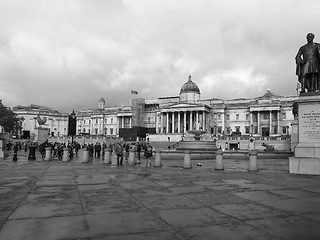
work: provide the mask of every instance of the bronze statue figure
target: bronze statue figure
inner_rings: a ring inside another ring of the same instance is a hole
[[[301,93],[306,92],[318,92],[320,83],[320,45],[313,42],[314,37],[315,37],[313,33],[308,33],[306,39],[307,37],[307,44],[303,45],[299,50],[295,58],[297,66],[296,67],[296,73],[298,76],[298,80],[301,84]]]

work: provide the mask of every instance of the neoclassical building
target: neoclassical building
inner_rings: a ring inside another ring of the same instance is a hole
[[[177,141],[181,139],[186,131],[193,130],[204,130],[210,132],[213,136],[234,135],[249,135],[269,137],[279,137],[283,135],[289,135],[291,132],[291,123],[294,118],[292,112],[292,105],[298,96],[281,96],[268,89],[264,95],[251,99],[235,99],[225,100],[212,98],[212,99],[201,100],[200,88],[192,80],[190,75],[188,79],[182,86],[178,96],[154,99],[132,98],[131,105],[122,107],[108,107],[102,97],[98,102],[98,108],[85,110],[77,112],[77,135],[98,135],[122,137],[126,140],[130,139],[135,140],[139,137],[148,137],[154,140],[166,140],[169,138]]]
[[[18,115],[18,117],[22,117],[23,121],[22,122],[22,126],[21,137],[26,138],[31,138],[35,135],[36,129],[40,127],[39,122],[38,124],[37,118],[46,119],[45,123],[41,127],[48,129],[48,136],[66,136],[68,133],[68,114],[64,113],[60,113],[58,110],[38,105],[32,104],[27,106],[19,105],[12,108],[12,111]]]
[[[193,130],[204,130],[210,132],[213,136],[248,135],[267,137],[278,137],[291,134],[291,124],[294,119],[292,112],[292,105],[299,96],[281,96],[268,89],[264,95],[251,99],[244,98],[224,100],[215,98],[202,100],[200,90],[196,83],[190,77],[182,86],[178,96],[168,97],[162,97],[155,99],[132,98],[130,106],[108,107],[104,98],[100,98],[96,108],[76,111],[77,121],[76,134],[84,136],[89,135],[111,137],[120,137],[126,140],[133,140],[146,137],[150,140],[161,141],[167,140],[178,141],[182,139],[186,131]],[[28,106],[18,105],[12,109],[19,117],[23,117],[22,130],[22,136],[32,136],[39,125],[36,119],[39,115],[48,118],[43,127],[48,128],[48,135],[56,137],[68,136],[68,114],[61,113],[57,110],[33,104]]]

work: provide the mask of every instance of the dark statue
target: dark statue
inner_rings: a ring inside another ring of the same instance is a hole
[[[307,40],[307,44],[303,45],[299,50],[295,58],[296,62],[296,73],[298,77],[298,81],[300,82],[301,86],[301,93],[308,92],[318,92],[320,89],[320,44],[312,42],[315,37],[313,33],[308,33],[306,38]]]

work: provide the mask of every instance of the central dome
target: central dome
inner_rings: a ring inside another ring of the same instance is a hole
[[[191,75],[189,75],[188,80],[181,88],[180,93],[180,94],[187,93],[195,93],[200,94],[200,90],[198,86],[191,80]]]

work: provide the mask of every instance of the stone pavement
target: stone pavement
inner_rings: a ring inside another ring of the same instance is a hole
[[[163,240],[180,239],[204,240],[209,239],[269,239],[320,239],[320,176],[292,175],[288,173],[288,159],[269,159],[259,160],[260,172],[247,172],[248,160],[225,160],[225,171],[214,171],[214,161],[206,160],[202,161],[192,160],[193,169],[182,169],[182,161],[163,161],[163,168],[145,168],[145,158],[141,165],[116,167],[103,164],[101,159],[94,159],[92,163],[81,163],[81,156],[69,162],[53,161],[44,163],[38,154],[36,161],[28,161],[25,152],[19,152],[17,164],[12,162],[12,152],[9,158],[0,161],[0,240],[59,240],[73,240],[77,239],[88,240],[159,239]],[[203,163],[202,167],[196,166],[198,162]]]

